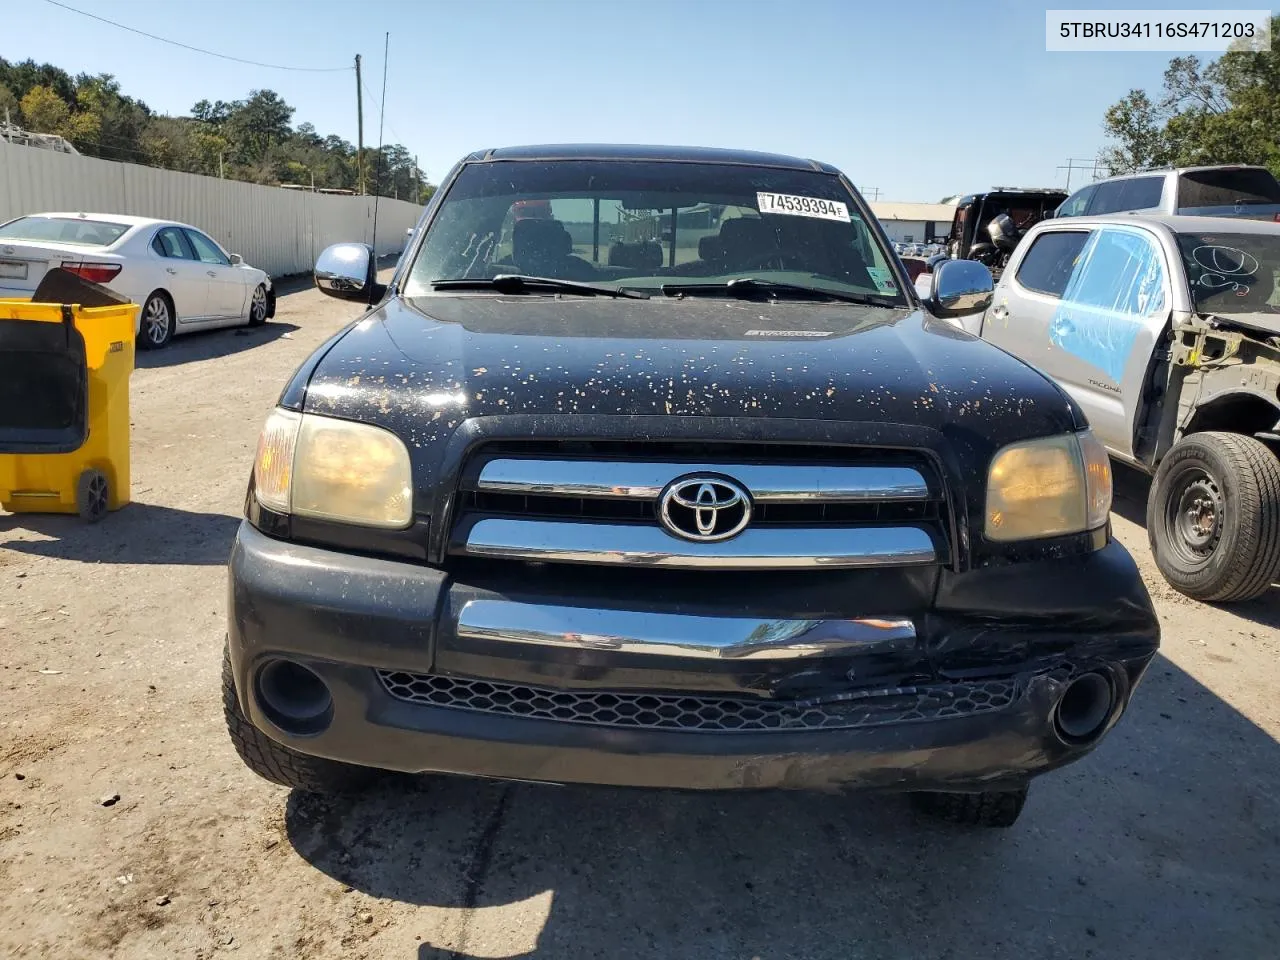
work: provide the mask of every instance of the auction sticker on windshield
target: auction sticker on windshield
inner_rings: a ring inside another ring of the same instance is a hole
[[[845,222],[852,222],[847,206],[841,202],[819,198],[760,192],[757,193],[758,208],[761,213],[771,213],[809,217]]]

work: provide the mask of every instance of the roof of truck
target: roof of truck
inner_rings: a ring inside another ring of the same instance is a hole
[[[475,152],[466,157],[466,162],[553,160],[621,160],[720,163],[771,167],[837,173],[836,169],[829,164],[785,155],[754,151],[703,147],[623,144],[553,144],[500,147]]]

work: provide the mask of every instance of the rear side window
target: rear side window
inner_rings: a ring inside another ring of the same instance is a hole
[[[1245,204],[1280,204],[1280,185],[1269,171],[1258,169],[1237,169],[1233,170],[1211,170],[1190,172],[1180,175],[1178,206],[1182,208],[1233,206],[1238,203]]]
[[[1061,297],[1071,276],[1077,259],[1089,236],[1088,231],[1052,231],[1041,234],[1036,239],[1023,258],[1016,273],[1017,282],[1022,286],[1038,293],[1057,298]]]
[[[166,228],[159,231],[153,241],[152,246],[156,253],[163,257],[174,259],[183,259],[190,260],[195,259],[180,230],[176,228]]]
[[[46,241],[91,246],[110,246],[131,228],[128,224],[73,218],[24,217],[0,226],[0,238],[22,241]]]
[[[1138,177],[1124,181],[1119,200],[1120,204],[1119,210],[1142,210],[1160,206],[1164,181],[1164,177],[1156,176],[1152,177]]]

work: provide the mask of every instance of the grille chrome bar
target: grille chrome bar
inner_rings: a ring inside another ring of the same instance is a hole
[[[749,528],[731,540],[715,542],[684,542],[655,526],[494,518],[485,518],[462,524],[460,542],[453,551],[481,557],[674,568],[747,569],[802,569],[933,564],[939,560],[931,536],[919,526],[784,528]]]
[[[747,487],[754,501],[763,503],[844,502],[874,502],[929,499],[929,487],[921,471],[905,466],[843,466],[720,464],[635,461],[582,461],[503,458],[485,462],[475,486],[478,491],[532,495],[619,499],[656,499],[671,480],[693,473],[724,474]]]
[[[853,653],[884,653],[913,648],[916,634],[912,620],[867,618],[831,620],[732,618],[558,606],[495,600],[470,600],[460,610],[455,632],[461,638],[673,657],[732,660],[800,659]]]

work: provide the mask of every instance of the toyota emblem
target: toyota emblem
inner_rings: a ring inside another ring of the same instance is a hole
[[[698,542],[712,542],[726,540],[739,534],[749,523],[752,511],[750,497],[745,489],[731,480],[717,476],[688,476],[672,481],[661,494],[658,511],[660,522],[667,531],[683,539]]]

